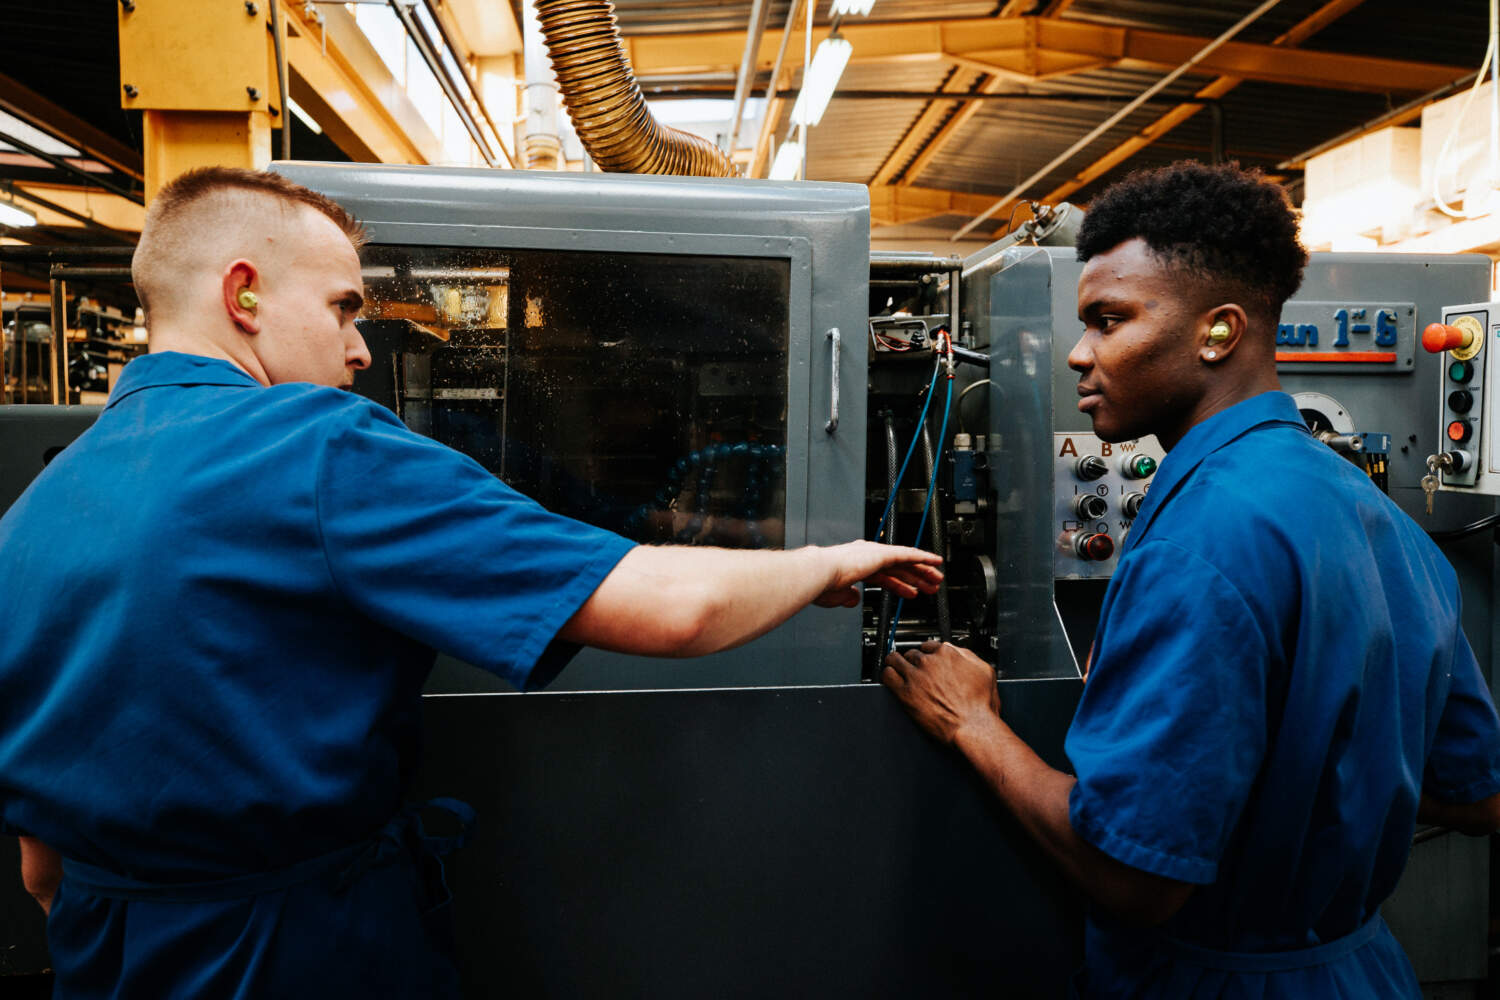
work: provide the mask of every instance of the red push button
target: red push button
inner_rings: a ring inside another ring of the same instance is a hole
[[[1470,438],[1472,431],[1470,422],[1462,420],[1457,420],[1449,423],[1447,427],[1447,435],[1451,441],[1458,443],[1466,442]]]
[[[1078,548],[1078,554],[1084,559],[1090,561],[1106,561],[1114,554],[1114,542],[1108,534],[1096,533],[1086,535],[1081,539]]]
[[[1436,353],[1469,347],[1473,341],[1473,332],[1458,327],[1435,322],[1427,326],[1423,331],[1422,342],[1424,349],[1431,353]]]

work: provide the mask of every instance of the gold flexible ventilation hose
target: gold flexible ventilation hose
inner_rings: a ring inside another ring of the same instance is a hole
[[[735,173],[730,159],[711,142],[699,136],[662,126],[650,113],[627,59],[620,38],[611,0],[536,0],[538,17],[563,99],[580,139],[592,159],[603,171],[708,176],[731,176]]]

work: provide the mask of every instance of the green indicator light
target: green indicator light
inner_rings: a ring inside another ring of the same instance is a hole
[[[1453,382],[1466,383],[1471,379],[1473,370],[1470,362],[1464,361],[1455,361],[1450,364],[1448,371],[1449,377]]]
[[[1133,460],[1133,467],[1136,478],[1143,478],[1152,475],[1158,466],[1156,462],[1151,456],[1140,456]]]

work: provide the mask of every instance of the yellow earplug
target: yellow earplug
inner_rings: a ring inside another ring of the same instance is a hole
[[[258,298],[256,294],[247,288],[242,290],[238,293],[237,300],[238,304],[243,308],[252,310],[256,308],[258,304]]]
[[[1232,332],[1228,323],[1222,320],[1213,324],[1210,329],[1208,338],[1210,343],[1220,344],[1228,340]]]

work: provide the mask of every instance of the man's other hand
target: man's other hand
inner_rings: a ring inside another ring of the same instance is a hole
[[[828,548],[824,551],[834,559],[834,577],[829,586],[812,601],[821,607],[858,607],[861,599],[857,584],[862,582],[879,586],[900,598],[909,599],[921,594],[935,594],[942,579],[941,557],[937,554],[914,548],[892,546],[870,541],[856,541]]]
[[[946,744],[954,743],[958,732],[967,725],[996,721],[1001,709],[994,668],[971,652],[949,644],[929,640],[919,648],[888,655],[881,682],[894,693],[919,725],[935,738]]]

